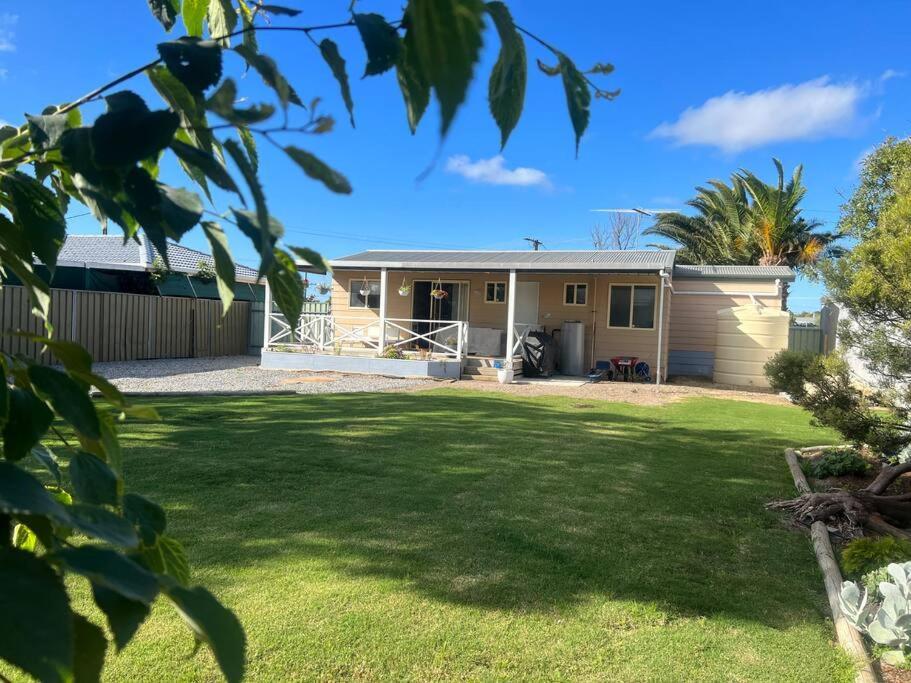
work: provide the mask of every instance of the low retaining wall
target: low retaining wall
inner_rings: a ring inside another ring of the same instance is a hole
[[[425,377],[451,379],[460,379],[461,362],[454,360],[408,360],[326,354],[315,354],[291,352],[269,351],[263,350],[261,357],[261,368],[277,369],[321,371],[330,371],[381,375],[401,377]]]

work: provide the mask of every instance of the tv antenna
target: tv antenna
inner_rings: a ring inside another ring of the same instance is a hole
[[[544,245],[542,241],[535,238],[525,237],[524,240],[528,242],[532,245],[534,251],[539,251],[539,248]]]

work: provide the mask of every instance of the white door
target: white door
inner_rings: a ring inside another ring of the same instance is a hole
[[[539,282],[517,282],[516,286],[515,322],[536,326],[538,325]]]

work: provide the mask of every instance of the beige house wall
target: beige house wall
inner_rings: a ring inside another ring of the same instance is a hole
[[[585,322],[585,362],[587,367],[593,366],[595,361],[622,355],[634,355],[648,363],[654,374],[657,364],[660,279],[657,275],[633,274],[540,274],[519,272],[516,280],[539,283],[539,324],[549,332],[571,319]],[[408,319],[412,317],[412,293],[403,298],[397,291],[404,281],[409,284],[416,280],[469,282],[468,322],[470,326],[506,329],[507,304],[484,303],[486,282],[508,282],[508,272],[441,273],[435,272],[406,272],[390,270],[388,274],[387,318]],[[655,329],[645,330],[609,328],[608,323],[610,284],[651,284],[656,286]],[[364,279],[379,280],[379,271],[339,270],[333,272],[332,315],[345,328],[378,323],[379,313],[376,309],[349,308],[349,291],[359,287]],[[566,283],[584,283],[588,285],[588,300],[585,306],[564,304],[564,287]],[[666,369],[666,355],[669,347],[671,299],[670,290],[665,290],[664,329],[662,343],[664,354],[662,364]]]

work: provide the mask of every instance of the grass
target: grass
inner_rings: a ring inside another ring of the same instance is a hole
[[[833,645],[822,585],[808,541],[762,507],[766,501],[793,493],[782,448],[833,441],[832,434],[810,427],[805,413],[790,407],[701,399],[657,407],[444,390],[413,394],[159,400],[164,422],[124,428],[128,487],[165,505],[171,530],[188,548],[195,577],[237,612],[247,631],[250,681],[415,679],[744,680],[851,680],[850,665]],[[211,655],[204,650],[191,657],[192,640],[177,616],[163,603],[124,651],[108,660],[107,680],[209,680],[218,679]]]

